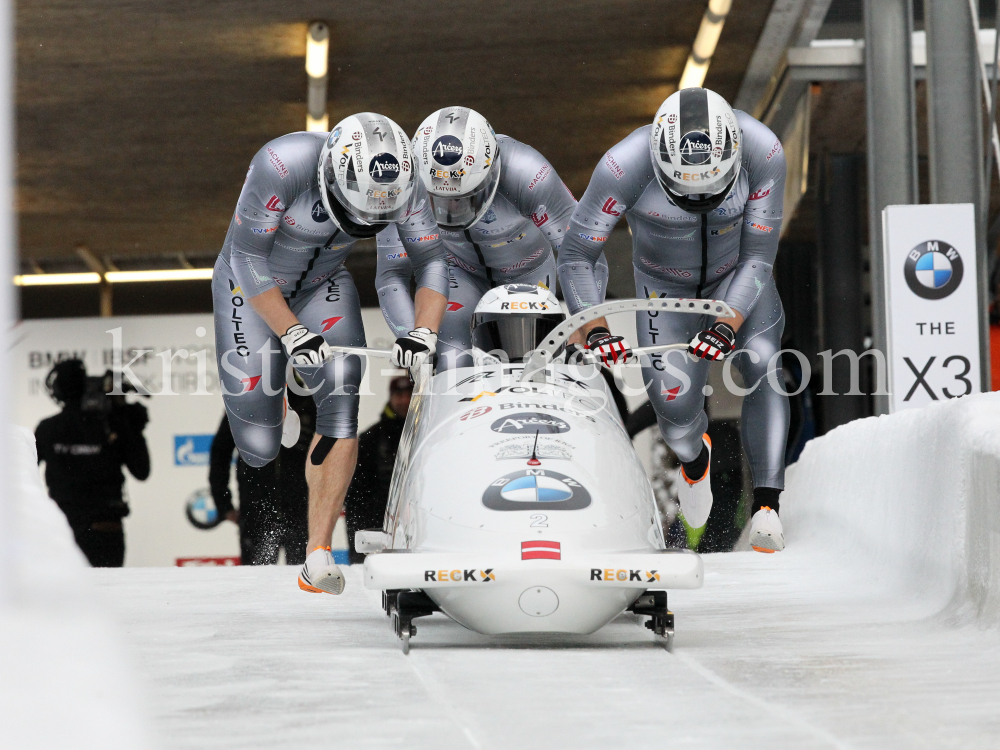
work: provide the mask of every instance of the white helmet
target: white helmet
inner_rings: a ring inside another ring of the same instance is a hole
[[[650,137],[650,146],[654,172],[660,184],[678,207],[693,213],[707,213],[720,205],[728,195],[738,175],[741,164],[741,148],[742,134],[733,111],[724,98],[712,91],[702,88],[687,88],[674,93],[666,99],[656,113]]]
[[[483,116],[473,110],[463,107],[450,107],[439,110],[424,120],[413,139],[413,146],[421,179],[428,193],[435,220],[443,227],[466,229],[474,225],[488,209],[496,193],[501,169],[498,145],[493,129]]]
[[[321,152],[318,167],[318,181],[324,208],[340,229],[354,237],[371,237],[387,224],[404,220],[411,212],[416,192],[416,179],[409,140],[401,127],[385,116],[366,112],[353,115],[339,122],[329,135]]]
[[[489,351],[500,349],[513,361],[522,359],[540,344],[544,339],[565,317],[556,297],[551,291],[542,285],[518,284],[507,284],[488,291],[477,304],[472,321],[474,337],[480,347]]]

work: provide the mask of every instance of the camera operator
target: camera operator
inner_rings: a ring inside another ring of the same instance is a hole
[[[93,567],[122,567],[124,559],[125,544],[122,520],[130,511],[122,493],[124,482],[123,465],[140,481],[146,480],[150,472],[150,460],[143,430],[148,421],[147,409],[139,403],[127,403],[124,396],[109,396],[112,385],[110,370],[102,377],[88,377],[83,362],[77,358],[56,363],[46,378],[46,386],[52,398],[63,407],[61,412],[40,422],[35,432],[39,463],[45,461],[45,478],[50,495],[65,514],[79,546]]]

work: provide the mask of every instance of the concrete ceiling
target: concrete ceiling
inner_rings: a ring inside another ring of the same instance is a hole
[[[602,153],[631,130],[650,121],[660,102],[674,90],[707,3],[703,0],[588,0],[552,3],[419,0],[354,3],[165,0],[161,2],[25,0],[17,4],[17,65],[18,209],[22,265],[40,262],[48,271],[78,263],[74,248],[80,243],[121,265],[176,265],[176,252],[207,266],[221,246],[249,159],[267,140],[304,127],[306,78],[302,62],[307,21],[320,18],[331,24],[330,122],[362,109],[386,113],[410,132],[432,110],[459,102],[483,112],[497,129],[538,147],[579,197]],[[736,0],[705,84],[733,99],[771,3]]]

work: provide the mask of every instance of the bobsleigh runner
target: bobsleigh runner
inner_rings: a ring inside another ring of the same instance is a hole
[[[383,604],[406,654],[416,618],[440,611],[471,630],[488,635],[537,632],[591,634],[626,610],[649,617],[645,625],[672,647],[675,620],[667,605],[667,589],[698,589],[703,583],[703,562],[695,552],[667,549],[653,491],[596,363],[566,363],[563,352],[571,334],[586,322],[607,314],[643,310],[730,317],[732,310],[720,301],[672,299],[622,300],[596,306],[566,319],[554,295],[542,286],[510,285],[488,291],[476,308],[473,324],[478,348],[470,365],[431,375],[429,366],[419,375],[398,452],[383,529],[358,532],[354,546],[365,554],[364,585],[383,591]],[[639,356],[687,346],[675,344],[635,350]],[[485,353],[490,343],[507,357]]]

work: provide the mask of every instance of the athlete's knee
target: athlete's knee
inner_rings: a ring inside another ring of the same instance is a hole
[[[352,403],[342,403],[334,404],[332,409],[329,404],[317,409],[316,432],[321,436],[321,440],[325,437],[337,440],[344,439],[353,439],[357,437],[358,427],[358,400],[355,396]],[[341,401],[345,400],[342,396]]]
[[[681,461],[686,462],[694,460],[701,453],[702,437],[708,426],[707,414],[702,410],[691,420],[685,424],[677,424],[662,418],[658,417],[658,426],[662,437],[664,441],[678,457]]]
[[[267,464],[277,456],[281,443],[282,427],[280,423],[276,426],[267,426],[249,423],[237,418],[230,414],[229,419],[233,437],[242,459],[250,466],[258,468]]]
[[[260,468],[273,461],[277,454],[277,451],[269,457],[258,456],[244,449],[239,449],[240,458],[249,466],[253,468]]]

